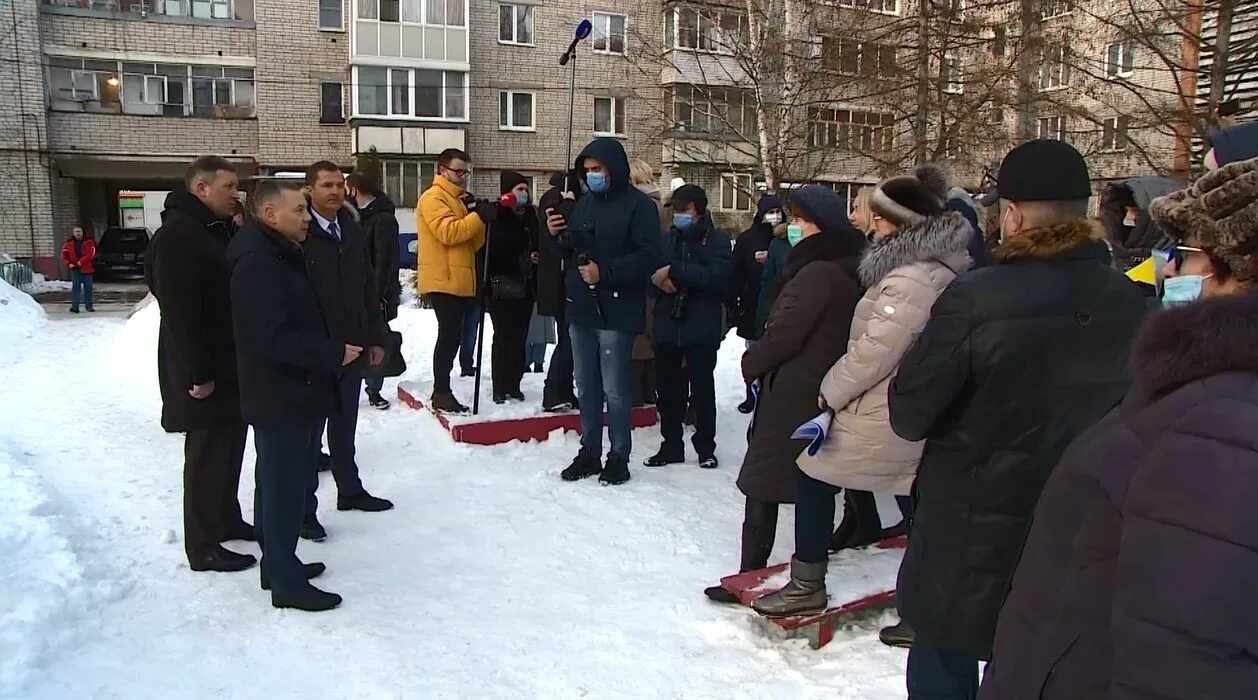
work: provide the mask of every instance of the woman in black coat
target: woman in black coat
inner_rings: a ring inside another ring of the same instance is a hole
[[[1208,174],[1187,190],[1154,200],[1151,211],[1160,226],[1183,242],[1167,268],[1165,302],[1181,306],[1153,314],[1142,330],[1133,349],[1134,387],[1120,407],[1074,442],[1047,482],[997,627],[994,652],[979,697],[990,700],[1092,700],[1134,698],[1237,700],[1258,697],[1258,517],[1258,304],[1252,288],[1258,269],[1252,250],[1258,230],[1258,161],[1250,159]]]
[[[779,288],[763,334],[748,350],[741,363],[745,380],[759,382],[759,397],[749,431],[749,444],[737,482],[746,499],[740,572],[764,568],[774,545],[779,504],[795,502],[798,467],[795,463],[806,443],[790,438],[796,428],[819,413],[816,399],[825,373],[845,351],[852,318],[861,292],[855,276],[865,239],[848,224],[846,205],[832,190],[819,186],[804,186],[792,194],[790,205],[792,218],[788,237],[795,242],[778,282]],[[704,591],[713,600],[731,602],[731,596],[718,585]]]
[[[515,207],[503,207],[493,225],[487,243],[487,263],[489,282],[487,289],[487,309],[494,327],[491,352],[493,401],[503,404],[507,399],[524,400],[520,384],[526,369],[525,345],[536,292],[531,255],[538,247],[538,216],[529,202],[530,195],[527,178],[516,172],[503,170],[500,177],[501,193],[515,195]]]

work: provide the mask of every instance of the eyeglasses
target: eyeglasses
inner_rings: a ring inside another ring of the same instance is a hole
[[[447,171],[455,174],[460,177],[464,177],[468,175],[471,171],[470,169],[458,169],[446,168]]]

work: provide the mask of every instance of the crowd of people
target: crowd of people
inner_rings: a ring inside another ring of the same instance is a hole
[[[616,485],[630,480],[633,406],[656,403],[662,446],[642,464],[658,468],[687,461],[686,424],[700,468],[717,468],[715,372],[719,347],[732,329],[746,343],[741,366],[749,424],[737,484],[745,499],[739,570],[760,570],[770,561],[781,505],[796,506],[789,584],[753,602],[755,611],[774,618],[825,611],[829,554],[905,532],[909,540],[897,584],[898,624],[881,631],[885,643],[908,647],[907,687],[914,700],[1033,697],[1247,697],[1258,684],[1255,640],[1244,597],[1258,580],[1254,473],[1258,303],[1250,292],[1258,267],[1258,144],[1252,124],[1218,135],[1203,177],[1182,189],[1120,201],[1124,242],[1090,214],[1091,180],[1084,156],[1061,140],[1030,140],[1007,153],[986,203],[997,210],[996,232],[981,230],[982,206],[929,163],[860,191],[852,208],[830,188],[816,185],[760,196],[751,226],[733,240],[715,224],[704,189],[683,182],[664,197],[648,164],[631,160],[617,139],[595,138],[535,204],[528,177],[504,170],[496,199],[469,193],[470,157],[456,148],[440,154],[433,184],[419,196],[417,286],[437,315],[431,407],[448,413],[468,410],[451,389],[450,374],[490,317],[493,401],[523,401],[522,376],[543,368],[547,318],[555,322],[542,408],[580,411],[581,448],[560,477]],[[238,222],[237,177],[229,161],[207,155],[189,166],[184,191],[172,193],[146,259],[146,279],[162,310],[159,357],[164,429],[185,434],[185,547],[193,571],[241,571],[257,562],[222,543],[256,539],[262,548],[261,584],[275,606],[326,611],[342,600],[310,584],[326,567],[296,558],[297,538],[324,539],[316,494],[324,435],[340,510],[383,511],[393,504],[366,491],[354,454],[359,400],[384,409],[379,369],[400,349],[387,328],[399,304],[396,207],[365,172],[345,175],[329,161],[312,164],[303,183],[261,180]],[[245,521],[236,497],[248,425],[257,449],[254,527]],[[820,411],[829,428],[815,452],[791,434]],[[874,493],[894,494],[904,522],[883,529]],[[76,232],[62,253],[90,278],[90,248]],[[1151,286],[1123,272],[1145,258],[1157,261]],[[704,591],[715,603],[737,602],[719,585]]]

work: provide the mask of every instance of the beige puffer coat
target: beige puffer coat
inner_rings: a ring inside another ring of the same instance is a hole
[[[904,440],[893,432],[889,422],[888,389],[901,359],[929,319],[932,306],[939,295],[970,264],[967,248],[970,226],[960,214],[950,212],[901,227],[895,235],[867,247],[860,266],[861,282],[868,289],[857,305],[845,354],[832,366],[821,384],[821,396],[834,411],[828,437],[815,457],[802,454],[797,463],[806,475],[841,488],[908,495],[925,445]]]

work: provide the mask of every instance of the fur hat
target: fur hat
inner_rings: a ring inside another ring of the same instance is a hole
[[[947,176],[936,164],[926,163],[915,168],[912,174],[896,176],[883,181],[874,190],[869,199],[870,208],[873,213],[900,226],[918,222],[926,217],[940,214],[946,211]]]
[[[1258,158],[1232,163],[1203,176],[1186,189],[1154,199],[1150,207],[1151,215],[1157,224],[1186,244],[1205,249],[1228,265],[1235,276],[1244,283],[1254,280],[1250,257],[1258,248]]]

